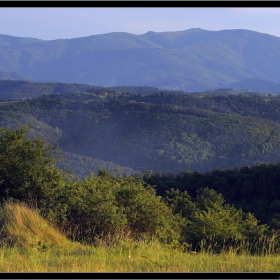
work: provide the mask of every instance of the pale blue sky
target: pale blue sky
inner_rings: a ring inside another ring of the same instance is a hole
[[[280,37],[280,8],[0,8],[0,34],[22,37],[29,37],[48,40],[61,39],[67,39],[108,33],[113,32],[126,32],[138,35],[143,34],[149,31],[161,32],[168,31],[181,31],[193,28],[200,28],[214,31],[228,29],[247,29]]]

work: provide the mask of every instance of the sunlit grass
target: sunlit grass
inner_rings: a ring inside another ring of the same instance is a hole
[[[69,246],[73,246],[73,243],[69,240],[62,234],[58,230],[53,227],[44,219],[40,216],[36,210],[29,208],[23,204],[10,203],[6,203],[4,208],[1,209],[1,218],[2,230],[2,238],[6,239],[6,242],[14,244],[18,246],[27,247],[34,247],[40,249],[56,246],[65,248]]]
[[[140,244],[134,243],[129,250],[127,245],[121,245],[110,247],[94,247],[86,246],[80,249],[67,250],[63,249],[48,249],[44,251],[40,251],[35,248],[27,248],[23,249],[17,248],[1,248],[0,259],[0,271],[3,272],[278,272],[280,268],[280,258],[278,255],[260,256],[252,256],[247,254],[241,255],[237,255],[233,253],[221,254],[217,255],[211,254],[194,254],[179,252],[161,247],[155,244]]]
[[[238,254],[233,250],[227,252],[223,251],[219,254],[215,254],[205,250],[206,253],[195,253],[186,251],[167,245],[163,245],[156,241],[151,242],[126,240],[113,243],[109,246],[102,242],[97,246],[84,245],[79,243],[70,241],[57,230],[52,227],[33,210],[23,205],[19,204],[7,203],[1,213],[2,233],[1,231],[2,241],[0,251],[0,272],[278,272],[280,269],[280,255],[276,254],[268,254],[252,255],[246,250],[242,254]]]

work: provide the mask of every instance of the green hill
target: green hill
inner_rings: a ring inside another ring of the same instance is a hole
[[[231,90],[219,90],[219,94],[202,93],[197,95],[185,94],[173,94],[165,92],[154,94],[137,94],[124,93],[111,89],[104,89],[92,88],[88,91],[64,94],[56,94],[44,95],[36,99],[30,99],[19,102],[10,102],[11,105],[0,106],[0,125],[15,127],[21,124],[33,123],[34,132],[41,132],[45,135],[47,141],[53,144],[58,142],[62,150],[72,154],[73,161],[77,160],[76,156],[84,156],[108,162],[105,166],[112,166],[110,170],[125,167],[128,172],[150,170],[177,173],[187,169],[191,170],[208,171],[214,168],[228,168],[246,163],[250,165],[258,162],[279,161],[280,157],[279,149],[280,124],[279,97],[271,95],[261,95],[249,93],[253,96],[244,96]],[[77,172],[83,175],[83,170]],[[69,164],[69,170],[73,164]],[[113,162],[117,167],[113,167]]]

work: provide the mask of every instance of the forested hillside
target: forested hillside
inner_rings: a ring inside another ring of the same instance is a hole
[[[36,98],[43,95],[56,94],[60,93],[60,94],[87,90],[91,88],[99,88],[93,86],[80,84],[60,83],[46,83],[32,82],[17,80],[10,80],[4,79],[0,81],[0,100],[21,100],[33,98]]]
[[[187,170],[205,172],[217,168],[230,168],[246,163],[250,165],[260,162],[279,161],[280,157],[280,126],[279,97],[271,95],[245,94],[228,89],[194,95],[163,92],[154,94],[134,93],[121,92],[114,89],[98,88],[90,88],[85,91],[72,92],[61,94],[46,94],[38,98],[15,102],[2,102],[0,109],[0,125],[5,126],[16,127],[21,123],[34,125],[34,132],[42,132],[45,136],[45,140],[53,144],[58,143],[63,151],[106,161],[140,171],[151,170],[155,171],[177,173]]]
[[[99,86],[94,86],[85,84],[65,83],[30,82],[26,80],[11,80],[2,78],[4,79],[0,79],[0,100],[19,100],[30,99],[39,97],[43,95],[55,94],[59,94],[81,92],[85,91],[88,92],[93,92],[97,89],[101,90],[101,89],[113,91],[116,91],[120,93],[145,94],[157,94],[162,92],[169,93],[179,94],[186,93],[183,91],[175,91],[161,90],[157,88],[144,86],[140,87],[132,86],[127,86],[109,87],[107,88]]]

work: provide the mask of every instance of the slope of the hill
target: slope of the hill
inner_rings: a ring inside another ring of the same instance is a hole
[[[245,163],[251,164],[261,161],[279,161],[280,157],[280,119],[279,104],[280,100],[277,96],[263,97],[257,96],[249,97],[237,95],[224,96],[177,94],[135,94],[123,93],[101,89],[96,89],[89,92],[84,92],[55,95],[45,95],[37,99],[27,100],[0,107],[1,111],[0,122],[12,124],[17,119],[18,125],[23,119],[27,124],[29,120],[55,130],[54,138],[58,141],[62,150],[79,155],[88,156],[132,168],[139,171],[150,170],[176,173],[188,169],[192,170],[207,171],[217,167],[224,168],[231,167]]]
[[[15,102],[0,102],[0,127],[8,127],[14,129],[23,125],[32,127],[28,132],[28,136],[33,138],[35,136],[42,136],[45,142],[48,144],[56,145],[62,139],[67,142],[67,137],[65,133],[56,126],[54,127],[43,121],[39,120],[26,111],[24,112],[20,110],[14,111],[12,105]],[[57,166],[64,171],[69,171],[77,178],[83,178],[88,176],[92,173],[97,174],[100,169],[105,169],[112,173],[117,175],[122,174],[131,175],[140,172],[129,167],[116,164],[112,162],[96,158],[92,158],[86,155],[79,155],[72,153],[62,151],[62,158],[57,162]],[[12,106],[11,110],[7,109]]]

